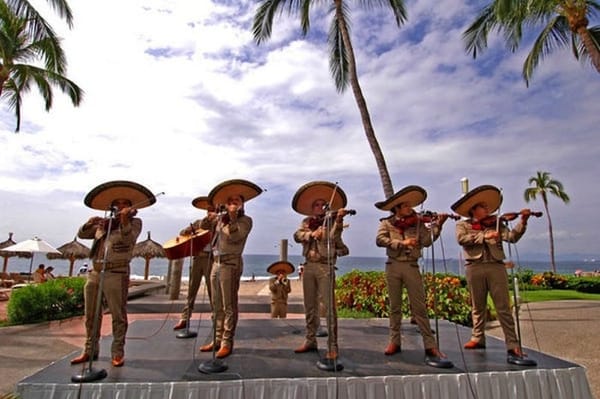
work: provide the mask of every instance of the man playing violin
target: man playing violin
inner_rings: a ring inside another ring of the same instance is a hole
[[[506,262],[502,244],[503,240],[515,244],[526,231],[527,221],[531,214],[530,209],[524,209],[520,212],[521,220],[513,229],[509,229],[499,218],[491,214],[498,210],[503,199],[499,189],[490,185],[484,185],[471,190],[451,206],[454,211],[467,219],[459,221],[456,226],[456,239],[462,247],[466,265],[466,277],[472,300],[472,319],[473,325],[471,339],[464,345],[464,349],[482,349],[486,347],[484,328],[486,323],[487,297],[489,293],[493,301],[499,321],[505,337],[505,343],[508,353],[507,362],[517,364],[524,357],[515,330],[515,325],[510,306],[507,267],[512,267],[512,263]]]
[[[303,274],[303,291],[306,325],[306,334],[304,343],[295,349],[294,353],[304,353],[318,350],[316,337],[320,322],[320,302],[318,298],[322,298],[326,309],[328,325],[328,349],[325,357],[326,361],[337,361],[338,355],[337,332],[337,315],[334,296],[335,264],[337,256],[345,251],[338,252],[342,244],[343,218],[348,212],[345,208],[347,201],[346,196],[342,189],[333,183],[322,181],[314,181],[304,185],[297,190],[292,201],[292,208],[297,212],[306,216],[294,234],[294,239],[297,243],[301,243],[303,248],[302,254],[306,261]],[[328,209],[335,210],[334,214],[327,215]]]
[[[124,365],[124,347],[128,324],[126,306],[129,283],[130,263],[134,246],[142,228],[142,219],[135,217],[137,208],[148,206],[155,202],[155,196],[144,187],[136,183],[125,181],[112,181],[96,187],[85,197],[84,202],[87,206],[97,210],[111,211],[113,218],[92,217],[79,228],[78,237],[82,239],[94,239],[90,255],[93,266],[87,274],[87,281],[84,288],[86,338],[84,352],[71,360],[71,365],[89,361],[90,357],[97,358],[99,351],[100,328],[102,317],[102,311],[97,314],[98,295],[103,295],[111,315],[113,340],[111,348],[112,364],[116,368]],[[94,322],[97,327],[94,336]],[[133,204],[141,204],[133,209]],[[105,274],[101,281],[101,273]]]
[[[210,257],[210,244],[207,244],[205,248],[200,248],[194,249],[191,271],[189,279],[189,284],[185,307],[182,311],[180,319],[173,328],[173,330],[180,330],[186,328],[191,317],[195,304],[195,300],[203,278],[204,278],[207,293],[210,301],[211,295],[210,274],[211,276],[212,263]],[[197,208],[206,210],[209,213],[215,214],[215,209],[206,196],[199,196],[192,201],[192,205]],[[195,221],[189,226],[180,231],[180,236],[191,236],[197,231],[201,229],[202,220],[200,219]]]
[[[238,294],[243,268],[243,260],[242,256],[245,245],[253,225],[253,221],[245,212],[245,203],[262,193],[262,189],[253,183],[245,180],[233,179],[221,183],[211,190],[209,194],[209,201],[219,212],[211,212],[201,221],[201,228],[214,232],[212,243],[213,263],[210,277],[211,291],[211,300],[213,311],[215,340],[200,347],[200,352],[208,352],[217,350],[216,358],[224,358],[232,354],[239,312],[238,305]]]
[[[392,215],[381,220],[377,233],[376,240],[377,246],[386,248],[387,259],[385,269],[385,275],[388,288],[390,308],[390,340],[383,354],[388,356],[401,351],[402,291],[406,285],[412,314],[421,333],[425,350],[425,362],[432,367],[445,368],[453,367],[452,363],[446,359],[446,355],[439,350],[431,329],[427,313],[424,288],[418,262],[422,255],[422,248],[432,245],[433,241],[438,238],[443,224],[449,216],[445,214],[438,214],[435,220],[430,218],[424,220],[412,209],[425,201],[427,194],[425,190],[418,186],[407,186],[386,200],[375,204],[378,209],[392,211]]]

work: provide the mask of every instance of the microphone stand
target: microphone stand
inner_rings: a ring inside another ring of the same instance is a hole
[[[442,368],[450,368],[454,367],[453,363],[449,360],[441,357],[432,357],[425,355],[425,363],[431,367]],[[436,286],[434,283],[433,288],[433,303],[434,311],[435,333],[435,337],[438,350],[440,346],[439,342],[439,334],[438,311],[438,296]],[[431,232],[430,232],[432,240],[431,248],[432,270],[433,276],[435,280],[436,271],[435,264],[434,241],[434,237],[433,226],[431,226]],[[440,232],[441,235],[441,229]]]
[[[216,315],[216,306],[214,305],[221,303],[221,296],[219,278],[219,274],[220,270],[216,270],[215,275],[216,286],[213,286],[211,291],[212,295],[211,301],[213,302],[212,311],[212,341],[213,345],[212,350],[212,359],[207,361],[202,362],[198,368],[199,372],[206,374],[218,373],[226,371],[228,368],[227,364],[222,360],[216,358]],[[217,222],[217,228],[215,228],[215,235],[211,245],[211,249],[215,247],[219,240],[219,231],[218,224],[221,223],[221,215],[218,215],[219,219]],[[211,251],[209,255],[209,261],[212,261],[213,257],[213,252]],[[216,263],[220,265],[220,255],[216,256],[217,261]],[[214,263],[210,273],[212,274],[212,270],[216,269]],[[221,209],[219,206],[217,209]]]
[[[325,217],[324,223],[327,247],[327,262],[329,269],[329,284],[327,292],[328,307],[327,312],[328,345],[328,352],[332,352],[333,338],[332,330],[333,328],[333,311],[335,304],[335,277],[334,279],[335,268],[331,258],[331,240],[330,236],[331,224],[331,217]],[[337,372],[343,370],[344,366],[338,361],[337,357],[334,359],[330,359],[326,357],[318,359],[317,366],[320,370]],[[335,194],[335,188],[332,194],[332,201]],[[337,341],[337,332],[335,338]]]
[[[176,338],[184,339],[189,338],[193,338],[197,336],[197,332],[194,331],[190,331],[190,323],[191,315],[193,308],[188,308],[189,302],[186,297],[186,310],[187,308],[186,317],[186,326],[184,330],[176,334]],[[191,287],[193,268],[194,257],[193,256],[193,240],[195,232],[192,224],[190,244],[189,267],[189,275],[188,292],[188,296],[190,295],[189,290]]]
[[[513,282],[513,297],[515,312],[515,321],[517,337],[520,352],[523,353],[522,348],[522,340],[521,335],[519,314],[520,310],[519,297],[518,298],[519,290],[519,286],[518,279],[514,273],[514,264],[512,260],[511,246],[509,241],[508,245],[509,255],[509,260],[512,264],[511,271],[511,278]],[[535,360],[524,357],[517,357],[509,355],[506,362],[513,364],[521,366],[537,366],[537,362]]]
[[[91,353],[89,357],[89,362],[87,368],[84,368],[81,373],[72,376],[71,381],[76,383],[91,382],[105,378],[107,375],[106,369],[94,369],[93,364],[94,354],[96,350],[96,346],[99,341],[99,334],[101,311],[102,306],[103,288],[105,273],[108,251],[108,242],[111,231],[113,219],[116,209],[111,207],[107,230],[105,234],[104,243],[104,251],[102,263],[102,267],[99,273],[99,279],[96,296],[96,304],[95,308],[91,340]]]

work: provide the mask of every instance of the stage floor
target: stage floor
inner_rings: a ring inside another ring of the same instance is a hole
[[[319,338],[319,353],[294,354],[293,349],[304,342],[304,319],[244,319],[239,321],[233,354],[222,362],[228,367],[224,372],[206,374],[198,371],[199,365],[212,361],[212,353],[200,353],[198,347],[212,339],[210,316],[205,314],[205,319],[192,321],[190,330],[198,333],[197,338],[176,338],[177,332],[172,330],[172,320],[138,320],[131,323],[127,335],[125,367],[113,368],[110,364],[110,337],[102,338],[100,357],[93,365],[95,369],[106,369],[108,377],[93,383],[73,384],[70,377],[82,373],[82,365],[71,366],[69,361],[77,352],[57,361],[35,374],[22,380],[16,387],[21,398],[69,398],[132,397],[196,397],[200,392],[215,398],[280,398],[329,397],[356,398],[405,397],[440,398],[500,398],[504,397],[535,398],[592,398],[584,369],[576,364],[525,348],[530,357],[538,362],[538,367],[519,367],[507,363],[504,342],[488,336],[486,350],[462,350],[462,344],[469,339],[470,329],[442,321],[438,325],[440,348],[455,365],[449,369],[436,369],[425,364],[422,340],[416,326],[404,322],[402,352],[391,356],[384,356],[383,351],[388,342],[388,319],[339,319],[339,362],[344,368],[340,371],[322,371],[317,366],[318,359],[326,352],[328,338]],[[332,377],[336,381],[334,397],[331,385]]]

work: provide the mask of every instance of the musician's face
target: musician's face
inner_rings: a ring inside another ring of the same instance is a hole
[[[395,207],[395,215],[398,217],[403,217],[411,215],[413,212],[413,210],[409,203],[401,203],[401,204]]]
[[[325,213],[325,209],[326,201],[322,200],[315,200],[312,205],[313,213],[315,215],[321,215]]]
[[[484,218],[488,216],[489,214],[489,206],[484,202],[476,204],[472,209],[471,207],[471,213],[472,217],[479,220]]]
[[[242,207],[243,203],[243,200],[241,196],[237,195],[233,195],[233,196],[228,197],[227,201],[227,205],[235,205],[238,209]]]
[[[119,210],[121,210],[132,205],[131,202],[131,201],[124,199],[117,199],[112,202],[112,206],[116,207]]]

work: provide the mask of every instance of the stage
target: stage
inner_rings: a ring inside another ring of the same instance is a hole
[[[223,372],[206,374],[198,371],[200,365],[211,364],[212,353],[199,353],[198,347],[208,341],[212,335],[209,315],[203,312],[204,319],[198,320],[197,312],[190,329],[199,333],[197,338],[180,339],[172,329],[172,320],[161,319],[132,321],[129,327],[124,368],[113,368],[110,364],[110,336],[102,339],[99,360],[93,363],[94,369],[105,369],[109,376],[96,382],[79,384],[71,382],[71,377],[82,373],[81,365],[71,366],[68,360],[80,352],[75,352],[19,382],[16,390],[21,399],[38,398],[193,398],[288,399],[322,398],[411,399],[415,398],[456,399],[534,398],[593,399],[584,368],[576,364],[525,348],[530,357],[538,362],[538,366],[526,368],[507,364],[504,342],[488,336],[487,350],[461,351],[462,344],[469,339],[470,329],[442,321],[437,324],[441,349],[455,365],[450,369],[437,369],[425,365],[421,336],[414,325],[403,323],[403,348],[401,353],[386,357],[382,352],[388,341],[388,319],[340,319],[339,324],[339,362],[344,368],[340,371],[322,371],[316,363],[326,350],[327,338],[319,338],[319,353],[294,354],[293,349],[304,342],[304,319],[244,319],[239,321],[233,354],[222,361],[228,368]]]

